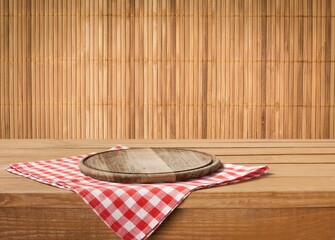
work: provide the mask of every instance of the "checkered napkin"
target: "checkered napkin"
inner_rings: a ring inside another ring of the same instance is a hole
[[[198,179],[182,182],[155,184],[122,184],[96,180],[81,173],[77,164],[90,153],[85,155],[75,156],[57,159],[13,164],[6,168],[7,171],[16,174],[50,185],[60,188],[73,191],[80,195],[83,199],[102,220],[114,231],[122,238],[127,240],[134,239],[145,239],[157,229],[163,221],[192,191],[203,188],[225,185],[251,179],[265,174],[268,170],[267,166],[248,167],[230,164],[225,164],[224,168],[211,175]],[[113,151],[128,148],[120,145],[119,145],[109,150]]]

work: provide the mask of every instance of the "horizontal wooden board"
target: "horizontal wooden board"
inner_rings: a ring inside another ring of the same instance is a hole
[[[240,240],[249,238],[263,240],[273,239],[280,240],[292,239],[321,240],[326,240],[334,238],[335,218],[335,208],[292,208],[290,209],[215,209],[210,210],[206,209],[178,209],[170,216],[163,223],[150,239],[185,239],[185,236],[190,239],[217,239]],[[27,237],[34,239],[44,238],[53,239],[118,239],[118,237],[107,228],[90,209],[67,209],[59,208],[56,212],[49,209],[15,208],[4,208],[0,210],[0,239],[27,239]]]
[[[261,165],[266,165],[270,167],[270,176],[266,176],[271,178],[276,177],[316,177],[314,176],[333,177],[335,170],[335,164],[316,164],[318,163],[312,164],[302,164],[298,163],[284,164],[279,163],[277,164],[262,162]],[[15,177],[19,175],[9,173],[1,168],[0,173],[0,177]],[[255,166],[255,164],[251,163],[244,163],[245,166]]]
[[[334,147],[326,148],[300,148],[296,147],[298,148],[239,148],[241,149],[235,148],[228,149],[224,148],[204,148],[200,149],[196,148],[190,148],[190,149],[203,151],[217,156],[222,156],[226,155],[230,156],[234,156],[239,155],[237,156],[250,155],[300,155],[304,154],[305,155],[309,155],[334,154],[335,156],[335,149]]]
[[[44,238],[53,239],[100,239],[120,239],[112,231],[108,229],[106,225],[102,223],[98,216],[88,208],[86,209],[65,209],[60,207],[57,211],[53,211],[47,208],[42,209],[20,208],[0,208],[0,240],[15,239],[46,239]],[[84,221],[87,226],[85,227],[79,222]],[[16,231],[14,226],[16,222]],[[79,218],[82,221],[78,221]]]
[[[334,232],[335,208],[325,209],[306,209],[302,208],[296,209],[227,209],[213,210],[199,209],[191,212],[183,209],[165,222],[157,232],[152,235],[154,240],[156,235],[158,239],[185,239],[185,235],[191,239],[229,239],[240,240],[249,238],[263,240],[273,239],[277,240],[296,239],[317,239],[324,240],[333,238],[335,234]],[[172,231],[169,235],[169,230]]]
[[[283,164],[281,163],[290,164],[335,164],[335,155],[330,155],[324,154],[322,155],[269,155],[261,156],[257,155],[249,156],[217,156],[223,163],[248,164]],[[7,157],[0,154],[0,168],[7,166],[12,163],[34,161],[50,159],[54,159],[66,156],[70,156],[79,155],[83,153],[83,149],[79,149],[75,150],[62,150],[65,152],[62,154],[58,152],[50,151],[44,153],[40,153],[40,155],[31,153],[29,155],[12,157],[10,156]]]
[[[332,177],[328,176],[321,176],[317,173],[313,174],[313,172],[306,173],[306,175],[311,175],[306,177],[302,176],[281,176],[280,173],[273,172],[272,174],[270,171],[270,174],[262,178],[245,182],[242,184],[235,184],[231,186],[215,188],[206,189],[199,192],[213,192],[222,193],[227,191],[250,192],[265,192],[270,190],[273,186],[277,187],[272,191],[286,191],[290,192],[295,190],[301,192],[300,191],[333,191],[335,188],[331,183],[335,181]],[[45,193],[54,192],[56,188],[50,186],[35,182],[35,181],[20,177],[21,178],[11,178],[1,177],[1,193],[21,193],[38,192],[42,194]],[[328,171],[328,175],[330,175],[332,171]],[[328,178],[329,184],[325,184],[327,181]],[[286,175],[289,175],[290,170]],[[290,180],[293,183],[289,184]],[[317,181],[314,184],[313,181]]]
[[[205,152],[219,157],[224,156],[250,156],[285,155],[335,155],[335,148],[326,148],[263,148],[265,149],[259,148],[256,149],[252,148],[188,148],[188,149]],[[0,151],[0,158],[9,157],[13,158],[17,157],[19,161],[21,156],[25,157],[26,156],[32,157],[36,160],[48,158],[62,157],[74,155],[82,155],[94,152],[104,151],[99,148],[88,148],[86,149],[46,149],[38,149],[38,153],[35,149],[9,149]]]
[[[318,176],[302,177],[293,177],[289,176],[285,177],[276,176],[273,174],[264,178],[222,187],[212,188],[194,192],[190,195],[180,207],[183,208],[202,208],[206,207],[211,208],[238,208],[249,207],[262,208],[267,207],[271,208],[284,207],[302,207],[331,206],[335,205],[335,181],[333,177],[322,177]],[[0,204],[2,207],[27,206],[33,206],[38,207],[47,205],[50,207],[59,207],[61,201],[70,207],[76,207],[78,199],[74,193],[62,190],[29,180],[22,178],[1,178],[1,183]],[[32,199],[32,201],[27,201],[27,199]],[[58,200],[58,195],[61,196]]]

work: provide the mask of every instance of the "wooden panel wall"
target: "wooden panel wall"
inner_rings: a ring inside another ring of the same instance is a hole
[[[335,138],[335,0],[132,0],[0,0],[0,138],[172,138],[330,138]]]

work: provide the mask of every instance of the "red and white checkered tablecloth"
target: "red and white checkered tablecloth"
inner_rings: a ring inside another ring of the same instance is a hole
[[[268,166],[259,166],[251,167],[229,164],[224,164],[224,168],[211,175],[198,179],[182,182],[155,184],[123,184],[96,180],[81,173],[78,166],[79,161],[90,154],[85,155],[75,156],[56,159],[12,164],[6,168],[7,171],[16,174],[50,185],[60,188],[73,191],[80,195],[83,199],[102,220],[114,231],[122,238],[127,240],[134,239],[145,239],[156,230],[168,215],[193,191],[198,189],[224,185],[235,183],[258,177],[268,172]],[[127,147],[118,145],[110,150],[126,149]]]

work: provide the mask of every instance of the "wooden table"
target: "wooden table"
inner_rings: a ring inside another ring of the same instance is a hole
[[[118,143],[131,147],[184,147],[199,150],[217,155],[224,163],[233,163],[249,165],[269,165],[270,175],[255,180],[228,186],[207,189],[194,192],[176,209],[153,235],[151,239],[310,239],[335,239],[335,140],[319,140],[315,141],[299,140],[246,141],[208,140],[102,140],[97,141],[71,140],[0,140],[0,239],[117,239],[116,235],[100,220],[76,194],[39,183],[6,172],[2,169],[10,163],[54,158],[104,150]]]

